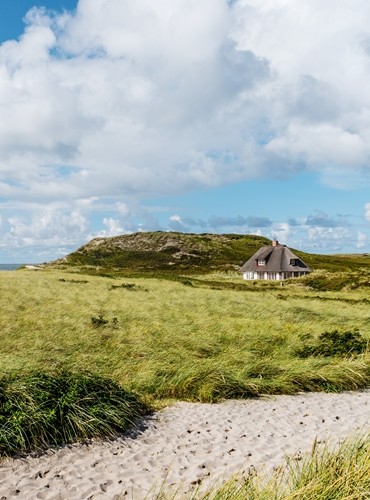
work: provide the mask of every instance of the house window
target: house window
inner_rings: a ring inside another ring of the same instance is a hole
[[[257,261],[257,265],[260,266],[265,266],[265,262],[266,263],[264,259],[258,259]]]

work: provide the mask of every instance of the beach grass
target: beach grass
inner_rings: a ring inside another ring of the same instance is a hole
[[[21,270],[11,273],[0,273],[0,338],[1,374],[5,376],[32,371],[52,373],[64,370],[76,372],[83,371],[111,379],[129,391],[133,391],[156,402],[171,399],[212,402],[225,398],[253,397],[263,394],[291,394],[301,391],[340,391],[368,387],[370,379],[370,355],[368,347],[370,336],[370,317],[367,288],[326,292],[310,289],[299,283],[247,283],[234,275],[190,276],[180,277],[176,280],[140,278],[111,278],[45,269],[40,271]],[[332,354],[319,351],[326,334],[342,347]]]
[[[46,449],[51,446],[63,445],[92,438],[113,437],[131,427],[140,416],[148,412],[148,407],[135,395],[126,391],[111,380],[84,373],[72,373],[63,371],[57,374],[35,373],[0,378],[0,457]]]
[[[319,448],[315,442],[311,453],[301,461],[289,459],[269,477],[252,471],[248,477],[235,477],[228,481],[220,487],[212,489],[205,493],[196,492],[189,496],[189,499],[216,500],[314,500],[365,500],[369,498],[370,486],[370,435],[364,435],[356,439],[352,438],[345,440],[338,449]],[[164,493],[163,498],[167,498]]]

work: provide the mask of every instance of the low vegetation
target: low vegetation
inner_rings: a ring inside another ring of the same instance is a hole
[[[43,449],[52,445],[61,445],[95,437],[108,437],[124,431],[136,421],[139,416],[148,411],[147,407],[133,394],[126,391],[109,379],[104,379],[96,375],[64,372],[56,374],[36,373],[3,376],[0,380],[0,456],[3,456]]]
[[[365,340],[357,329],[353,331],[344,331],[342,332],[337,329],[331,332],[325,332],[319,335],[317,339],[309,339],[308,342],[296,353],[301,357],[305,358],[311,356],[323,356],[327,357],[331,356],[350,357],[365,352],[370,342]]]
[[[204,500],[315,500],[350,500],[364,500],[369,498],[370,484],[370,436],[365,436],[355,441],[345,441],[338,450],[334,450],[313,448],[311,455],[302,462],[291,460],[277,470],[270,479],[251,473],[249,477],[232,479],[221,487],[204,494],[196,494],[191,498],[200,498]]]
[[[317,256],[296,252],[316,271],[302,278],[282,283],[243,281],[237,269],[261,246],[270,241],[258,236],[165,233],[157,232],[96,239],[68,256],[36,271],[22,269],[12,273],[0,273],[0,453],[7,454],[121,431],[146,408],[133,393],[157,406],[170,399],[211,402],[226,398],[256,397],[262,394],[291,394],[301,391],[341,391],[368,387],[370,380],[369,255]],[[109,417],[102,419],[102,407]]]
[[[204,273],[205,268],[220,269],[237,269],[242,265],[247,255],[251,255],[260,247],[269,243],[268,239],[258,236],[247,236],[231,234],[218,235],[214,234],[191,234],[164,232],[154,232],[152,233],[138,233],[108,238],[96,238],[71,254],[53,264],[54,266],[71,267],[84,267],[89,273],[117,274],[115,273],[143,274],[148,275],[162,273],[172,277],[180,271],[199,273]]]
[[[226,398],[240,398],[266,394],[295,393],[299,391],[339,391],[368,387],[370,379],[370,355],[368,347],[370,336],[370,319],[367,288],[320,292],[305,287],[298,281],[282,284],[245,282],[232,273],[179,276],[177,280],[142,278],[115,279],[90,275],[88,281],[75,279],[78,274],[51,269],[36,272],[23,270],[12,273],[0,273],[0,338],[1,371],[4,376],[31,371],[85,371],[111,379],[122,387],[155,401],[170,399],[211,402]]]
[[[167,279],[176,279],[179,274],[202,274],[216,271],[221,272],[238,270],[260,247],[272,243],[267,238],[253,235],[223,234],[189,234],[174,232],[142,232],[108,238],[96,238],[69,255],[51,264],[52,266],[65,269],[72,268],[94,275],[138,277],[142,276],[167,277]],[[308,278],[311,287],[318,289],[338,290],[349,284],[355,287],[370,283],[370,273],[364,274],[364,269],[369,267],[370,259],[369,254],[347,255],[315,255],[294,250],[312,269],[321,270],[321,274],[316,274],[314,280]]]

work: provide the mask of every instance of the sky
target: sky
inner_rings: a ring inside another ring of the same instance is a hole
[[[105,237],[141,231],[167,231],[256,234],[276,239],[290,247],[316,253],[364,253],[370,251],[370,6],[369,0],[148,0],[0,0],[0,263],[45,262],[64,256],[95,237]]]

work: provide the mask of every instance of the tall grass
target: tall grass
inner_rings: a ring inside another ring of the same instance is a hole
[[[370,436],[364,436],[355,441],[347,440],[336,450],[313,448],[311,455],[305,458],[303,463],[293,460],[289,460],[268,479],[258,474],[252,474],[246,478],[233,478],[218,489],[214,489],[204,494],[196,493],[191,497],[206,500],[319,500],[362,500],[369,499],[370,493]]]
[[[336,292],[312,291],[292,283],[277,287],[255,286],[240,280],[237,288],[222,288],[224,283],[233,285],[228,277],[218,277],[218,290],[213,280],[197,278],[196,286],[174,281],[138,278],[123,280],[92,276],[76,279],[78,275],[54,270],[32,272],[23,270],[12,273],[0,273],[0,370],[4,375],[32,370],[41,371],[60,370],[87,371],[113,380],[129,390],[156,399],[177,398],[196,401],[216,401],[222,398],[247,397],[267,393],[293,393],[304,390],[335,391],[367,387],[370,381],[370,355],[366,345],[370,338],[370,315],[367,301],[368,292],[362,289]],[[359,353],[345,347],[335,356],[320,356],[315,348],[324,332],[358,332],[364,351]]]
[[[94,437],[108,437],[124,431],[141,415],[147,411],[146,406],[133,394],[129,393],[110,380],[88,374],[62,372],[56,375],[36,374],[4,377],[0,379],[0,456],[46,448],[51,445],[60,445]]]

